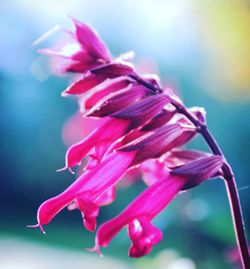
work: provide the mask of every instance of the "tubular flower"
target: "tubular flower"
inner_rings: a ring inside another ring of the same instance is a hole
[[[114,186],[119,179],[126,171],[130,165],[137,151],[133,152],[125,153],[120,152],[118,153],[115,152],[111,154],[102,162],[82,175],[62,193],[44,202],[38,209],[37,218],[38,223],[36,226],[42,229],[42,225],[48,224],[53,218],[59,212],[73,201],[77,201],[78,204],[84,218],[84,222],[86,229],[95,230],[95,218],[98,214],[98,206],[106,203],[106,198],[110,199],[108,195],[104,195],[108,190]]]
[[[96,239],[96,244],[92,251],[97,251],[100,255],[100,247],[106,247],[112,239],[124,226],[128,226],[128,234],[132,242],[129,252],[129,256],[138,258],[147,254],[151,251],[153,245],[157,244],[162,238],[162,232],[151,224],[152,219],[170,203],[180,190],[184,189],[188,186],[196,186],[206,179],[214,176],[222,166],[223,162],[222,158],[218,156],[210,156],[194,161],[175,170],[166,173],[165,178],[158,181],[149,187],[136,198],[122,213],[115,218],[106,222],[100,226],[97,232]]]
[[[54,56],[58,56],[69,60],[64,67],[64,71],[77,72],[84,72],[101,64],[107,63],[111,61],[110,53],[107,47],[96,32],[91,27],[86,24],[84,24],[73,18],[72,20],[74,27],[74,32],[67,31],[68,37],[68,41],[59,48],[55,49],[44,49],[40,50],[41,53]]]
[[[185,132],[185,129],[179,124],[174,124],[162,130],[141,138],[139,143],[135,143],[135,145],[121,148],[117,151],[111,153],[98,164],[95,167],[84,173],[71,185],[62,193],[46,201],[39,207],[37,217],[38,222],[37,227],[39,226],[42,230],[42,225],[48,224],[56,214],[60,212],[65,207],[73,202],[76,203],[81,211],[84,218],[84,224],[87,229],[94,230],[95,228],[95,219],[98,214],[98,207],[111,202],[110,197],[107,193],[119,180],[126,171],[129,168],[146,160],[160,155],[162,151],[166,147],[171,148],[171,144],[180,132]],[[167,135],[168,139],[162,139]],[[159,144],[159,139],[162,142]],[[106,199],[110,200],[107,203]]]
[[[162,211],[173,199],[182,190],[194,187],[211,177],[223,175],[221,168],[224,162],[222,157],[197,151],[188,151],[181,148],[199,133],[201,128],[205,123],[205,109],[197,107],[184,109],[193,119],[183,116],[182,109],[184,105],[179,97],[173,90],[168,88],[162,89],[160,81],[156,75],[148,74],[137,74],[131,60],[131,52],[113,59],[106,45],[99,36],[91,27],[72,18],[75,28],[73,32],[67,32],[70,41],[57,49],[44,49],[40,51],[50,56],[60,57],[68,61],[62,63],[62,69],[66,72],[75,72],[80,73],[79,79],[70,85],[63,91],[62,96],[74,95],[78,99],[79,111],[77,115],[81,115],[84,119],[93,118],[95,127],[81,140],[69,147],[65,156],[65,167],[59,170],[70,170],[74,167],[80,165],[85,157],[88,163],[83,162],[77,173],[77,179],[61,193],[49,199],[41,204],[37,213],[37,224],[30,227],[39,227],[43,232],[43,225],[47,225],[58,213],[66,207],[70,210],[77,209],[81,212],[84,226],[91,231],[95,231],[97,224],[96,219],[99,213],[100,207],[112,203],[116,196],[117,183],[133,169],[140,170],[142,174],[142,178],[147,185],[145,190],[117,217],[101,225],[97,232],[94,250],[100,253],[100,247],[106,247],[112,239],[123,227],[128,226],[128,233],[132,243],[129,252],[130,257],[140,257],[149,253],[154,245],[162,239],[162,232],[151,224],[154,217]],[[199,121],[200,125],[195,125],[195,121]],[[70,128],[66,128],[67,136]],[[85,127],[81,125],[80,130]]]

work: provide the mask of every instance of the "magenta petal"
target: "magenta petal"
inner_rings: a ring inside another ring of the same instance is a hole
[[[96,217],[98,216],[99,212],[99,206],[98,206],[90,200],[83,195],[76,198],[78,203],[79,209],[80,209],[82,213],[84,226],[85,226],[87,230],[91,231],[95,231],[97,222],[96,221]]]
[[[64,96],[68,95],[69,94],[81,94],[86,92],[95,87],[101,83],[107,78],[101,75],[99,76],[91,75],[93,74],[88,74],[88,75],[77,81],[69,86],[62,94]]]
[[[131,82],[129,78],[125,76],[121,76],[123,77],[120,77],[112,79],[108,79],[95,88],[94,92],[91,92],[91,95],[85,101],[85,108],[88,109],[92,108],[96,103],[109,94],[116,91],[126,88]]]
[[[194,128],[190,127],[184,127],[177,123],[175,124],[171,124],[161,127],[157,129],[153,132],[149,133],[126,145],[118,149],[118,150],[127,152],[128,151],[138,150],[138,154],[134,160],[134,164],[137,164],[141,162],[151,158],[155,158],[159,157],[176,146],[176,142],[183,133],[188,132],[193,132]]]
[[[166,162],[168,163],[168,167],[174,167],[186,164],[190,162],[198,159],[204,157],[210,156],[210,154],[206,153],[206,152],[186,150],[172,150],[168,156],[167,155]]]
[[[160,127],[165,124],[172,119],[172,118],[175,114],[175,110],[167,110],[165,109],[162,111],[146,124],[140,129],[143,131],[149,131]]]
[[[108,148],[113,142],[124,134],[129,126],[129,122],[124,120],[109,118],[104,124],[97,128],[83,140],[73,145],[67,150],[65,158],[65,167],[68,168],[78,165],[90,150],[94,147],[97,154],[97,159],[101,159],[103,155]],[[101,152],[99,151],[101,148]]]
[[[145,123],[154,117],[162,110],[164,106],[170,102],[170,98],[168,96],[161,94],[163,95],[157,94],[159,95],[150,96],[143,99],[134,104],[131,105],[126,108],[125,108],[120,111],[113,114],[112,117],[117,118],[125,119],[129,119],[133,121],[132,122],[130,126],[130,130],[136,128]]]
[[[103,75],[107,76],[111,78],[113,77],[124,76],[128,76],[133,74],[134,73],[133,66],[130,64],[126,62],[122,63],[116,62],[112,62],[101,66],[91,70],[91,73],[98,75]]]
[[[91,200],[93,203],[104,193],[110,188],[112,188],[123,175],[131,164],[137,151],[128,153],[116,152],[111,154],[95,167],[82,175],[62,193],[46,201],[42,204],[40,206],[37,213],[38,227],[49,223],[54,217],[57,214],[65,207],[71,203],[75,198],[79,197]],[[86,224],[89,228],[93,227],[93,218]]]
[[[94,62],[76,61],[71,60],[70,63],[66,64],[64,64],[65,66],[64,68],[65,72],[83,73],[88,71],[93,68],[94,68],[100,64],[94,61]]]
[[[217,155],[211,155],[213,156],[204,157],[193,161],[178,168],[173,169],[170,173],[174,175],[180,176],[188,178],[188,181],[184,188],[185,189],[191,188],[198,185],[204,181],[204,180],[208,179],[217,175],[222,166],[224,162],[222,157]]]
[[[190,126],[190,128],[187,127],[189,126],[186,126],[187,128],[171,143],[171,148],[167,149],[169,150],[180,147],[184,145],[192,139],[194,138],[197,133],[196,128]],[[185,129],[185,127],[183,128]]]
[[[93,62],[93,58],[88,55],[88,53],[79,46],[78,51],[76,50],[74,50],[67,48],[73,45],[78,45],[76,44],[68,44],[59,50],[54,50],[49,48],[41,49],[38,52],[45,55],[52,56],[57,56],[73,60],[74,61],[85,62],[85,64],[87,64],[91,62]]]
[[[153,185],[156,182],[167,178],[169,174],[169,170],[166,168],[166,164],[164,162],[160,162],[159,160],[150,159],[142,163],[140,166],[142,173],[142,178],[146,185],[149,186]]]
[[[110,52],[105,44],[94,29],[86,24],[84,24],[79,21],[75,19],[72,19],[73,23],[74,23],[75,29],[76,37],[78,40],[89,53],[90,54],[94,57],[98,59],[102,59],[106,61],[107,61],[111,60]]]
[[[139,129],[135,129],[131,131],[125,135],[122,139],[121,141],[120,139],[120,144],[115,148],[119,148],[126,145],[127,144],[131,143],[131,142],[140,138],[141,137],[145,137],[143,136],[147,134],[147,132],[143,132]]]
[[[165,179],[157,182],[142,192],[121,214],[114,218],[106,222],[100,226],[97,232],[96,237],[96,243],[95,248],[97,251],[101,247],[106,247],[110,242],[115,235],[124,227],[132,222],[136,219],[145,220],[142,224],[146,230],[152,244],[156,244],[162,238],[160,231],[153,227],[148,223],[167,206],[182,188],[186,183],[187,179],[182,178],[177,176],[169,176]],[[146,249],[150,251],[150,248]]]
[[[121,90],[115,93],[109,95],[104,99],[103,99],[92,108],[86,115],[87,116],[100,117],[104,117],[112,114],[123,109],[129,105],[135,103],[135,101],[141,98],[145,95],[147,91],[145,87],[141,86],[134,86],[128,85],[127,89]]]
[[[147,255],[151,250],[153,245],[159,243],[159,241],[161,241],[163,236],[161,230],[153,226],[150,222],[142,218],[138,218],[140,219],[136,219],[130,223],[129,222],[128,229],[129,236],[132,242],[132,244],[129,250],[129,256],[131,257],[138,258]]]
[[[38,210],[37,215],[37,219],[39,226],[45,225],[49,223],[54,217],[56,215],[66,206],[72,202],[75,197],[74,196],[69,194],[70,195],[60,195],[52,198],[48,200],[41,204]]]
[[[111,204],[115,199],[116,195],[116,191],[115,187],[112,187],[110,188],[99,196],[95,201],[95,202],[98,206],[102,206]]]

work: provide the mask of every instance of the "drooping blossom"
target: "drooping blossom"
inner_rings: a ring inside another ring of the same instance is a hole
[[[129,256],[138,258],[147,254],[151,251],[153,245],[157,244],[162,238],[162,232],[157,227],[153,226],[151,222],[154,217],[168,205],[179,192],[189,186],[197,186],[203,181],[215,175],[221,167],[223,163],[221,156],[211,156],[196,160],[175,170],[171,171],[166,170],[164,178],[160,176],[159,180],[149,187],[143,192],[119,215],[101,225],[97,232],[96,239],[96,244],[92,251],[97,251],[100,255],[100,247],[106,247],[112,239],[123,227],[128,226],[128,234],[132,242],[129,252]]]
[[[37,215],[38,226],[42,229],[42,225],[48,224],[53,218],[53,217],[74,200],[80,201],[80,206],[79,207],[84,217],[85,227],[91,230],[95,230],[95,220],[97,209],[102,203],[106,203],[106,199],[100,199],[100,196],[110,189],[125,172],[133,160],[136,151],[128,153],[115,153],[111,154],[102,162],[93,169],[88,171],[81,176],[62,193],[46,201],[39,207]],[[98,204],[94,204],[95,200],[99,200]],[[87,201],[86,208],[84,205],[85,201]],[[91,221],[87,223],[86,220],[90,219]]]
[[[46,201],[39,207],[37,217],[38,224],[34,227],[40,227],[42,230],[42,225],[48,224],[53,218],[57,214],[65,207],[69,205],[73,202],[77,201],[79,208],[82,212],[84,219],[84,224],[87,229],[94,230],[96,225],[95,220],[98,214],[98,207],[107,203],[105,199],[100,199],[101,196],[106,197],[105,192],[109,191],[118,181],[126,171],[127,169],[148,159],[160,156],[166,147],[170,149],[174,140],[182,133],[189,131],[189,127],[184,127],[179,124],[173,124],[145,136],[141,137],[139,142],[119,149],[111,153],[93,168],[84,173],[71,185],[62,193]],[[84,201],[87,201],[86,209],[89,211],[84,210]],[[92,207],[89,205],[93,205],[93,211],[89,209]],[[88,220],[91,219],[91,224]]]
[[[75,96],[78,101],[80,115],[84,118],[95,118],[95,128],[79,141],[71,145],[66,152],[64,168],[58,170],[71,169],[81,164],[77,174],[77,179],[60,194],[49,199],[40,205],[37,214],[37,224],[31,227],[39,227],[43,232],[43,225],[47,225],[58,213],[66,207],[70,210],[77,209],[81,212],[84,225],[89,231],[95,231],[97,224],[96,219],[99,213],[100,207],[112,203],[115,199],[117,185],[123,176],[133,169],[140,170],[147,187],[119,216],[105,223],[97,230],[95,251],[99,252],[99,248],[107,246],[111,240],[124,226],[128,226],[129,236],[133,242],[129,252],[131,257],[140,257],[149,253],[153,245],[157,244],[162,238],[162,232],[151,223],[154,217],[167,206],[178,193],[185,189],[191,188],[196,186],[208,178],[221,175],[220,169],[223,163],[223,158],[218,156],[201,152],[185,150],[181,148],[201,131],[175,107],[177,103],[183,105],[182,101],[175,91],[167,87],[163,88],[157,75],[153,74],[138,74],[135,67],[131,62],[131,53],[123,54],[116,58],[112,56],[106,45],[97,33],[91,27],[76,20],[72,19],[75,28],[73,32],[67,32],[68,41],[55,49],[41,49],[42,53],[64,59],[61,65],[62,71],[78,73],[79,77],[63,91],[62,96]],[[194,107],[186,110],[198,121],[205,125],[205,109]],[[83,169],[82,159],[87,159],[86,164]]]
[[[118,108],[118,112],[111,111],[109,116],[109,113],[104,107],[105,116],[108,116],[107,121],[95,130],[84,139],[81,141],[71,146],[68,150],[66,154],[65,160],[66,164],[64,169],[74,166],[78,165],[90,150],[94,148],[95,152],[91,154],[91,157],[95,159],[100,160],[106,151],[113,142],[124,135],[126,132],[138,127],[152,118],[160,112],[163,108],[165,104],[169,103],[169,98],[164,95],[158,96],[160,97],[152,96],[146,98],[120,110]],[[100,106],[99,111],[99,117],[102,116],[103,110],[103,106]]]

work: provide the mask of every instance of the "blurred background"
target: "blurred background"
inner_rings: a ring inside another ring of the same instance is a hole
[[[94,235],[84,230],[79,212],[61,212],[50,225],[45,227],[47,234],[43,235],[37,230],[27,229],[26,224],[36,224],[36,211],[41,202],[60,192],[74,180],[74,176],[69,173],[56,173],[55,170],[63,166],[66,147],[62,137],[62,130],[66,120],[76,112],[78,106],[74,100],[61,98],[60,93],[68,86],[69,76],[58,77],[51,74],[48,57],[37,55],[37,49],[52,46],[60,34],[59,27],[71,28],[67,15],[71,15],[94,26],[105,40],[114,55],[131,50],[136,52],[135,62],[147,71],[159,72],[163,83],[177,89],[188,106],[204,106],[207,111],[207,120],[210,129],[218,141],[235,172],[247,231],[250,226],[250,187],[249,178],[250,154],[250,2],[246,0],[126,0],[67,0],[42,1],[28,0],[0,1],[0,30],[2,37],[0,43],[0,124],[1,136],[0,167],[1,171],[0,192],[0,269],[77,268],[123,268],[196,269],[239,268],[233,263],[235,242],[224,183],[218,180],[209,181],[196,188],[181,195],[155,220],[155,224],[164,231],[164,238],[147,257],[137,260],[127,258],[127,251],[130,243],[125,230],[114,239],[108,248],[103,250],[104,258],[100,259],[94,254],[89,254],[83,247],[92,247],[94,243]],[[132,186],[126,186],[118,190],[117,200],[108,207],[103,207],[99,219],[101,223],[119,213],[145,186],[139,181]],[[45,41],[32,43],[53,27],[54,34]],[[192,148],[206,149],[201,139],[197,139],[188,146]]]

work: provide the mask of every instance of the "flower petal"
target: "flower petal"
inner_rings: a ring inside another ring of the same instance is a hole
[[[151,250],[153,245],[159,243],[162,239],[163,235],[160,229],[155,227],[148,221],[143,218],[139,218],[129,223],[128,228],[128,232],[129,236],[132,241],[132,244],[129,250],[129,256],[131,257],[138,258],[147,255]]]
[[[78,203],[79,208],[82,214],[83,220],[84,225],[86,229],[93,232],[94,231],[95,231],[97,223],[96,220],[97,215],[98,217],[99,211],[99,207],[89,199],[83,195],[79,196],[76,199]]]
[[[171,120],[175,113],[175,110],[171,109],[167,110],[168,109],[165,109],[163,110],[151,120],[140,129],[143,131],[149,131],[157,128],[160,127],[165,124]]]
[[[112,239],[122,228],[131,223],[136,219],[145,220],[142,225],[146,223],[145,227],[147,231],[152,231],[153,233],[151,237],[153,245],[161,240],[161,236],[159,230],[156,231],[148,222],[150,221],[166,207],[172,200],[186,183],[186,179],[176,176],[169,176],[165,179],[157,182],[145,190],[121,213],[116,217],[102,224],[99,228],[96,235],[95,246],[92,250],[99,251],[100,247],[105,247],[109,244]],[[149,232],[146,234],[148,235],[151,233]],[[147,250],[151,251],[149,248]]]
[[[89,109],[93,107],[96,103],[109,94],[125,88],[131,83],[131,80],[126,76],[121,76],[123,77],[119,77],[112,79],[108,79],[106,80],[94,89],[91,93],[90,97],[89,97],[85,100],[84,101],[86,110],[87,109]]]
[[[94,57],[98,59],[102,59],[106,61],[112,60],[111,59],[110,52],[105,44],[99,36],[98,34],[93,28],[86,24],[84,24],[77,20],[72,18],[73,23],[75,27],[75,31],[76,37],[78,40],[90,54]]]
[[[181,143],[186,141],[186,136],[194,135],[195,129],[191,127],[184,127],[177,123],[175,124],[171,124],[161,127],[157,129],[153,132],[145,135],[118,149],[120,151],[125,151],[125,152],[129,151],[138,150],[138,153],[134,160],[133,164],[136,164],[151,158],[156,158],[160,156],[178,145],[178,147]]]
[[[192,188],[193,187],[198,185],[206,179],[213,177],[218,173],[224,163],[223,159],[221,156],[215,155],[211,155],[213,156],[204,157],[193,161],[180,167],[174,169],[170,172],[172,175],[176,175],[188,178],[189,180],[185,186],[184,185],[184,189]]]
[[[73,60],[73,61],[77,61],[82,62],[89,63],[94,61],[92,57],[78,44],[76,42],[72,42],[72,43],[65,44],[63,47],[58,50],[56,50],[48,48],[38,50],[38,52],[44,55],[53,56],[57,56]]]
[[[125,89],[109,95],[94,106],[86,115],[86,116],[99,117],[104,117],[108,115],[110,115],[125,108],[129,105],[134,103],[137,100],[143,97],[147,93],[147,89],[145,87],[141,86],[134,86],[130,85]]]
[[[153,185],[156,182],[167,178],[169,174],[169,170],[167,168],[165,163],[158,160],[151,159],[142,163],[140,166],[142,173],[142,178],[146,185],[149,186]]]
[[[99,127],[94,130],[94,131],[81,141],[73,145],[67,150],[65,158],[65,168],[62,169],[73,167],[78,165],[90,150],[95,147],[95,152],[98,160],[100,159],[111,144],[125,133],[129,125],[129,121],[118,119],[108,118],[106,122],[105,122]],[[92,153],[92,157],[94,156]]]
[[[97,76],[92,74],[87,74],[87,75],[72,84],[64,91],[63,90],[62,96],[66,96],[70,94],[81,94],[86,92],[95,87],[107,79],[108,78],[102,75]]]
[[[90,200],[94,203],[104,192],[113,187],[126,171],[131,164],[136,153],[136,152],[125,153],[121,152],[115,152],[107,156],[104,160],[91,170],[88,171],[82,175],[62,193],[48,200],[41,204],[38,210],[37,217],[38,225],[36,226],[42,227],[42,225],[48,224],[54,217],[57,214],[65,207],[71,203],[75,199],[81,197],[81,199],[85,198]],[[93,225],[92,219],[91,222],[89,225]],[[89,228],[94,226],[88,226]]]
[[[112,78],[113,77],[124,76],[128,76],[134,74],[133,66],[127,62],[113,62],[111,63],[110,63],[102,65],[101,66],[91,70],[91,73],[97,75],[105,75]]]
[[[64,72],[84,73],[93,68],[95,68],[101,64],[95,61],[90,62],[80,61],[71,60],[71,61],[67,63],[63,63],[64,68]]]
[[[167,166],[172,168],[180,166],[203,157],[210,156],[210,154],[205,152],[200,151],[182,150],[174,150],[170,152],[165,161],[168,165]]]
[[[100,206],[108,205],[112,203],[115,199],[116,195],[116,191],[115,187],[112,187],[110,188],[100,195],[95,201],[96,204]]]
[[[131,130],[138,127],[143,124],[145,123],[157,115],[163,108],[163,107],[171,101],[169,97],[167,95],[161,94],[157,94],[159,95],[155,95],[147,97],[141,100],[136,103],[129,106],[113,114],[112,117],[117,118],[125,119],[129,119],[132,120],[130,127]]]

